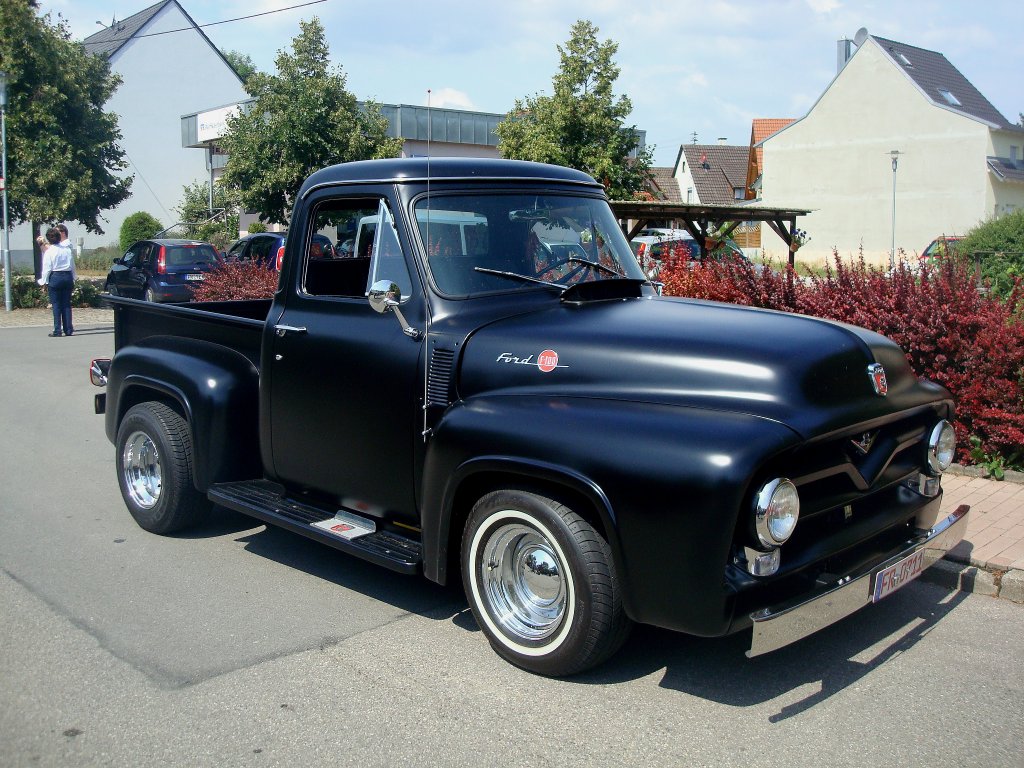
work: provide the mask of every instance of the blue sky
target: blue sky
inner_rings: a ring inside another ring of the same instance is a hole
[[[632,123],[647,133],[647,143],[655,145],[655,165],[672,165],[681,144],[692,141],[694,131],[702,144],[724,137],[732,144],[747,144],[753,117],[802,117],[836,74],[836,41],[866,27],[870,33],[942,53],[1013,123],[1024,109],[1024,49],[1020,36],[1020,0],[975,2],[919,0],[856,1],[830,0],[683,0],[647,2],[640,0],[520,0],[515,3],[392,0],[383,4],[344,0],[326,0],[317,4],[203,29],[217,47],[247,53],[263,71],[273,71],[275,55],[298,33],[299,21],[317,16],[323,23],[334,63],[342,66],[354,95],[388,103],[426,104],[429,88],[433,105],[503,113],[518,97],[548,92],[559,61],[556,46],[568,40],[570,26],[582,17],[599,26],[601,39],[611,39],[620,45],[615,60],[621,70],[615,93],[628,95],[633,105]],[[41,3],[42,10],[65,16],[76,40],[100,30],[95,21],[125,18],[151,5],[149,0],[49,0]],[[289,7],[307,0],[178,0],[198,25]]]

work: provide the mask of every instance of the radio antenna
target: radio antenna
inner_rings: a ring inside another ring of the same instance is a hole
[[[425,303],[426,321],[426,334],[429,343],[425,344],[423,394],[423,425],[422,436],[425,444],[428,440],[432,431],[429,425],[429,400],[430,336],[431,320],[430,301]],[[431,89],[427,89],[427,170],[426,193],[426,257],[429,264],[432,249],[430,226],[430,217],[431,203],[430,192],[431,170],[430,166],[431,160]],[[418,228],[418,216],[414,211],[414,223]]]

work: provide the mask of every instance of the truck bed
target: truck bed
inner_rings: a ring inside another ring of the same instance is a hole
[[[261,336],[272,301],[268,299],[216,302],[200,302],[185,304],[157,304],[129,298],[111,296],[106,299],[114,311],[115,351],[153,336],[180,336],[212,342],[239,351],[259,368]]]

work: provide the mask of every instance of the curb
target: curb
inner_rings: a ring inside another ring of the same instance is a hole
[[[947,560],[940,560],[922,572],[920,578],[924,581],[956,591],[1006,599],[1016,603],[1024,604],[1024,571],[1013,569],[1008,571],[994,570],[986,570],[979,567]]]

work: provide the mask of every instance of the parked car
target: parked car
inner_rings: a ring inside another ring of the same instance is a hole
[[[656,279],[664,263],[672,258],[679,258],[696,263],[700,258],[700,247],[692,238],[665,240],[658,236],[640,236],[631,240],[631,246],[645,273],[651,279]]]
[[[256,261],[279,272],[288,231],[249,234],[243,237],[231,245],[227,253],[227,261]],[[329,238],[320,234],[312,235],[311,255],[315,258],[335,258],[335,251]]]
[[[139,241],[132,245],[122,257],[115,259],[106,279],[105,290],[110,294],[146,300],[152,302],[183,302],[192,300],[192,285],[204,280],[207,273],[221,263],[220,257],[212,245],[201,241],[178,239],[154,239]]]
[[[929,245],[921,252],[920,259],[923,261],[927,260],[932,261],[940,257],[957,254],[959,249],[959,244],[963,237],[959,235],[943,235],[933,239]]]

